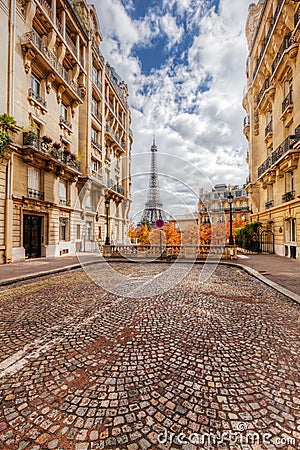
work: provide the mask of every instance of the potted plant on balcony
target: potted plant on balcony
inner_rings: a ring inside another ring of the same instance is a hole
[[[52,139],[49,135],[45,135],[42,137],[42,141],[47,144],[51,144],[52,143]]]

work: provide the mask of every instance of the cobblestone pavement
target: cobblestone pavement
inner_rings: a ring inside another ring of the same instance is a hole
[[[14,286],[0,290],[0,448],[18,450],[68,449],[73,450],[104,449],[139,450],[172,448],[185,450],[206,448],[210,439],[212,449],[253,449],[300,449],[300,336],[300,307],[237,268],[220,266],[206,284],[200,285],[198,280],[201,267],[195,265],[188,277],[178,285],[162,296],[138,299],[122,298],[106,292],[90,281],[86,274],[80,270],[31,283]],[[160,265],[115,264],[116,269],[128,273],[159,272]]]

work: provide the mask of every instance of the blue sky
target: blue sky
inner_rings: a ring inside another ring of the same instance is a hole
[[[243,184],[248,172],[245,160],[247,144],[242,132],[242,123],[245,113],[242,107],[242,94],[245,83],[245,62],[247,55],[247,47],[244,32],[249,0],[97,0],[97,7],[103,40],[101,47],[103,54],[128,85],[134,137],[132,164],[133,172],[133,213],[142,208],[148,183],[149,154],[139,159],[138,154],[149,152],[154,131],[159,152],[171,155],[160,158],[159,164],[162,191],[174,193],[174,199],[163,200],[171,211],[183,212],[182,199],[189,211],[196,210],[198,189],[203,186],[207,188],[217,183]],[[185,180],[189,181],[186,190],[181,187]],[[192,167],[187,175],[186,163]],[[134,175],[144,171],[144,177]]]

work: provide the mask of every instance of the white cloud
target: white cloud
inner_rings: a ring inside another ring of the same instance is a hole
[[[232,184],[243,183],[247,173],[245,158],[247,144],[242,132],[242,120],[244,113],[241,103],[243,87],[245,83],[245,63],[247,52],[244,30],[249,0],[221,0],[218,14],[207,8],[209,1],[204,1],[199,5],[199,0],[163,0],[161,10],[152,9],[146,17],[140,20],[132,20],[119,0],[100,0],[99,17],[104,41],[101,48],[105,56],[128,84],[129,88],[134,136],[133,154],[150,149],[152,141],[152,132],[155,131],[159,151],[179,156],[205,171],[212,183],[223,182]],[[146,76],[141,72],[141,62],[134,57],[132,51],[135,46],[145,46],[161,33],[167,34],[169,50],[184,37],[184,27],[199,29],[188,51],[188,63],[175,64],[175,58],[170,56],[162,67]],[[194,180],[178,167],[175,171],[178,175],[185,176],[197,189],[205,180]],[[133,181],[133,188],[147,188],[148,182],[147,177]],[[171,170],[167,163],[163,163],[162,171]],[[200,86],[207,85],[204,93]],[[148,164],[144,169],[148,171]]]

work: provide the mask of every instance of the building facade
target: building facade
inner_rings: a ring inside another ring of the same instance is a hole
[[[264,228],[268,229],[274,233],[275,252],[280,255],[300,259],[300,168],[298,164],[300,147],[300,56],[299,47],[300,25],[300,9],[299,2],[288,0],[262,0],[250,5],[246,28],[249,54],[247,62],[247,84],[243,100],[243,105],[247,113],[244,122],[244,132],[248,140],[249,148],[247,160],[249,167],[249,177],[247,181],[247,190],[250,196],[253,211],[252,220],[261,222]]]
[[[209,192],[202,188],[199,191],[199,201],[198,205],[199,223],[201,225],[212,223],[212,224],[226,222],[230,222],[230,206],[228,200],[228,195],[231,193],[233,197],[232,202],[232,217],[233,221],[238,219],[245,223],[249,222],[251,210],[248,193],[243,186],[228,186],[225,184],[217,184],[212,191]]]
[[[98,249],[98,242],[104,242],[106,234],[114,241],[124,241],[130,205],[130,155],[132,143],[127,86],[102,55],[99,48],[102,40],[96,9],[83,1],[63,0],[0,0],[0,22],[3,38],[0,54],[4,69],[0,75],[1,85],[6,87],[0,99],[0,112],[6,112],[15,118],[23,132],[15,136],[0,166],[0,262],[9,262],[42,256],[57,256]],[[106,216],[108,207],[108,229]]]

